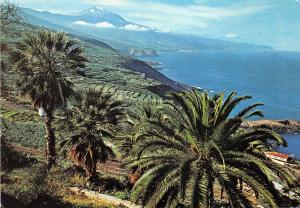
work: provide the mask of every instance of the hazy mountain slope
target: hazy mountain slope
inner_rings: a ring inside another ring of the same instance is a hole
[[[126,88],[122,83],[124,79],[128,81],[127,74],[133,74],[127,71],[129,70],[133,72],[138,76],[136,82],[141,82],[140,85],[147,86],[147,82],[151,82],[151,80],[155,80],[157,81],[152,81],[156,85],[161,84],[168,85],[174,89],[177,90],[183,89],[183,87],[174,81],[170,79],[144,62],[125,55],[121,54],[113,49],[111,47],[107,48],[106,44],[101,42],[101,41],[79,37],[82,42],[86,48],[90,63],[89,64],[91,71],[87,71],[87,76],[92,78],[97,77],[102,73],[108,73],[113,71],[118,72],[113,79],[119,79],[118,82],[121,82],[121,88],[124,87]],[[109,75],[105,81],[106,83],[110,83]],[[135,85],[131,86],[127,85],[129,87],[137,91],[134,87]],[[105,44],[105,47],[104,47],[100,44]],[[147,78],[151,79],[150,81]],[[142,80],[138,79],[142,78]]]
[[[57,25],[66,26],[70,23],[77,20],[81,20],[79,19],[78,19],[74,16],[64,15],[60,14],[56,14],[46,11],[37,11],[32,9],[26,8],[21,8],[22,12],[38,18],[46,21],[49,22],[53,23]]]
[[[119,15],[99,7],[93,7],[89,9],[88,9],[76,14],[70,15],[66,15],[48,12],[49,11],[42,11],[42,12],[27,8],[22,8],[23,12],[47,21],[54,22],[57,24],[65,26],[70,26],[75,23],[79,21],[91,24],[94,24],[104,22],[111,24],[115,27],[120,27],[135,23],[132,23],[127,21]],[[98,25],[99,27],[102,25]]]
[[[56,24],[69,28],[75,31],[81,32],[103,40],[104,39],[115,48],[126,51],[127,47],[145,48],[149,47],[158,50],[271,50],[271,47],[260,45],[238,43],[207,38],[184,35],[169,33],[162,33],[144,26],[129,22],[120,16],[116,14],[100,8],[91,8],[75,15],[68,15],[56,14],[48,12],[41,12],[30,9],[22,8],[23,12],[30,15],[47,21]],[[52,25],[44,25],[41,23],[43,26],[52,27]]]
[[[41,26],[46,27],[50,29],[62,31],[68,32],[74,34],[82,35],[86,35],[86,34],[79,31],[74,30],[68,27],[60,26],[62,25],[55,24],[46,20],[30,14],[25,12],[23,12],[23,16],[26,22],[33,25],[37,26]]]

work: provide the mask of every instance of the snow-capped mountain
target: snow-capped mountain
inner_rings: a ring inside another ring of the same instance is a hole
[[[109,14],[114,14],[115,16],[115,14],[107,10],[102,7],[99,6],[93,7],[85,10],[79,13],[82,15],[87,15],[91,16],[100,17],[104,14],[111,13]],[[119,16],[118,14],[117,16]]]
[[[253,50],[260,49],[265,50],[269,50],[269,47],[257,45],[237,43],[227,41],[183,35],[166,32],[161,32],[152,28],[127,21],[126,19],[117,14],[100,7],[92,7],[79,13],[70,15],[58,14],[47,11],[38,11],[26,8],[21,8],[26,20],[32,24],[46,27],[57,30],[64,30],[71,33],[89,36],[100,39],[108,43],[115,48],[127,51],[127,49],[131,47],[136,48],[154,48],[160,50],[184,50],[188,51],[212,49],[221,50],[234,50],[238,49]]]
[[[101,7],[93,7],[76,14],[70,15],[57,14],[46,11],[42,12],[26,8],[22,8],[23,13],[28,14],[26,15],[34,16],[49,22],[67,27],[83,27],[106,28],[112,28],[128,30],[135,31],[147,31],[152,29],[145,26],[133,23],[126,20],[124,18],[117,14],[107,10]],[[30,20],[32,18],[29,18],[29,22]]]
[[[128,22],[123,18],[119,15],[105,9],[101,7],[93,7],[83,11],[76,15],[81,18],[81,21],[84,21],[91,24],[95,24],[99,23],[104,22],[108,23],[116,27],[123,27],[131,23]]]

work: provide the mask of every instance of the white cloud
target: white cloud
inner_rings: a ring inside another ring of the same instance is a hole
[[[169,33],[173,31],[169,28],[164,28],[166,29],[158,30],[158,32],[166,33]]]
[[[80,21],[76,21],[72,23],[72,24],[84,26],[88,26],[100,28],[114,28],[116,27],[112,24],[107,22],[101,22],[93,24],[94,23],[88,23],[84,21],[78,20]]]
[[[120,28],[122,29],[136,31],[147,31],[151,30],[147,27],[134,24],[128,24],[123,27]]]
[[[237,34],[233,33],[227,33],[225,36],[228,38],[236,38],[237,36]]]
[[[79,20],[71,23],[75,25],[87,26],[101,28],[115,28],[117,27],[108,22],[101,22],[93,24],[94,23],[90,23],[83,21]],[[135,31],[147,31],[152,30],[149,28],[144,26],[133,24],[128,24],[123,27],[119,28],[121,29]]]
[[[104,28],[114,28],[116,27],[112,24],[107,22],[100,22],[95,24],[94,23],[95,27]]]
[[[83,25],[87,26],[90,24],[84,21],[74,21],[76,22],[72,22],[72,24],[79,25]]]

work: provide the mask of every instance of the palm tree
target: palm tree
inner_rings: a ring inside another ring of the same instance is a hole
[[[153,106],[142,104],[143,105],[138,104],[137,105],[131,106],[131,110],[128,110],[127,115],[127,117],[122,124],[118,126],[118,133],[116,138],[117,140],[117,144],[119,151],[122,155],[122,158],[125,159],[129,156],[131,151],[133,147],[136,143],[136,136],[135,132],[140,129],[140,125],[143,125],[143,123],[146,119],[155,118],[156,114],[155,112],[155,108]],[[134,185],[141,175],[141,171],[138,166],[134,167],[131,167],[129,171],[128,178],[129,186],[130,186]]]
[[[129,168],[138,166],[143,170],[143,174],[132,189],[132,200],[141,203],[147,207],[211,207],[216,206],[216,190],[223,190],[226,194],[226,198],[232,207],[251,207],[251,203],[247,197],[247,193],[243,191],[242,187],[238,187],[238,183],[245,184],[272,207],[277,207],[280,202],[280,197],[272,182],[275,175],[291,186],[295,184],[296,179],[263,155],[261,145],[268,149],[270,140],[279,145],[287,145],[285,140],[275,132],[263,128],[253,129],[244,129],[240,128],[242,121],[254,115],[262,116],[262,112],[254,109],[263,104],[257,103],[245,108],[236,115],[231,117],[232,110],[242,101],[252,97],[248,96],[236,97],[234,91],[225,100],[223,92],[210,98],[206,92],[202,93],[196,89],[184,92],[171,94],[172,102],[168,102],[158,109],[159,114],[158,119],[148,119],[137,133],[136,144],[131,152],[131,157],[127,164]]]
[[[121,122],[125,114],[125,104],[120,101],[113,100],[112,95],[104,94],[102,90],[98,91],[89,90],[86,92],[81,92],[82,95],[68,102],[64,117],[61,117],[58,121],[58,128],[64,130],[70,134],[66,138],[61,144],[62,148],[68,150],[71,158],[77,166],[83,167],[86,171],[87,179],[92,180],[96,178],[96,166],[97,162],[104,162],[110,157],[114,157],[115,155],[111,148],[104,143],[104,138],[111,138],[114,134],[114,127]]]
[[[145,120],[152,118],[155,118],[155,108],[151,106],[143,104],[137,104],[131,106],[130,110],[128,110],[126,119],[118,126],[118,133],[116,138],[118,139],[117,144],[119,150],[122,155],[123,158],[127,158],[129,156],[130,152],[135,144],[136,140],[136,134],[134,133],[138,130]]]
[[[45,112],[46,140],[47,145],[46,154],[48,162],[48,169],[55,163],[56,159],[55,142],[55,137],[54,130],[52,126],[53,116],[54,110],[58,107],[65,105],[66,100],[74,94],[72,87],[74,85],[65,77],[71,73],[78,72],[80,68],[84,68],[87,60],[83,55],[83,50],[74,40],[70,40],[66,34],[61,32],[53,32],[46,30],[42,30],[36,33],[26,33],[21,42],[18,43],[15,50],[11,53],[11,62],[17,73],[18,78],[17,82],[17,86],[21,94],[29,97],[32,102],[34,108],[43,108]]]

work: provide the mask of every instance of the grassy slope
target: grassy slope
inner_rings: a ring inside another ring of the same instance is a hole
[[[158,73],[153,69],[143,63],[123,55],[119,53],[103,42],[92,39],[75,36],[81,40],[80,41],[84,48],[87,57],[89,61],[85,77],[78,75],[73,75],[69,77],[74,83],[77,89],[82,89],[93,88],[98,89],[103,88],[106,92],[111,93],[118,99],[137,104],[146,103],[159,103],[162,101],[161,97],[146,88],[152,86],[160,85],[161,82],[148,78],[143,73],[137,72],[140,66],[145,68],[151,72]],[[1,123],[3,132],[7,135],[10,142],[14,142],[29,147],[40,148],[44,148],[44,133],[43,120],[37,116],[37,113],[32,110],[29,102],[25,98],[18,96],[14,84],[15,74],[9,70],[8,59],[8,55],[2,52],[1,58],[7,66],[7,70],[2,71],[1,78],[1,97],[0,101],[1,109],[1,113],[0,117],[4,122]],[[16,42],[20,41],[22,34],[27,31],[34,32],[41,28],[28,25],[24,28],[18,27],[13,28],[9,34],[2,33],[1,40],[12,48]],[[133,70],[130,70],[130,63],[133,68]],[[134,63],[138,63],[136,66]]]
[[[147,87],[161,84],[160,82],[146,77],[144,74],[129,69],[128,65],[123,67],[126,63],[134,61],[132,58],[122,55],[103,42],[87,38],[79,37],[80,41],[83,46],[89,61],[85,77],[78,75],[73,75],[69,77],[74,83],[77,89],[82,89],[93,88],[98,89],[103,88],[106,92],[111,93],[118,99],[125,100],[132,103],[160,103],[161,99],[158,95],[148,90]],[[30,108],[29,102],[22,97],[18,96],[14,85],[15,74],[9,70],[8,59],[8,55],[2,52],[1,57],[8,69],[1,73],[1,94],[3,98],[0,100],[1,108],[1,118],[5,120],[10,129],[8,133],[11,137],[12,141],[21,143],[26,146],[41,147],[43,143],[43,134],[42,119],[38,118]],[[22,34],[27,31],[34,32],[41,28],[29,25],[24,28],[18,27],[13,28],[9,34],[1,33],[1,40],[12,48],[16,42],[20,41]],[[26,140],[34,132],[39,132],[34,136],[36,140],[34,144]],[[142,63],[142,67],[150,67],[143,63]],[[10,104],[15,102],[15,106]]]
[[[125,99],[134,100],[134,102],[160,102],[160,99],[158,95],[153,93],[146,88],[149,86],[153,86],[161,84],[160,81],[172,84],[172,81],[168,79],[145,63],[135,60],[130,57],[120,54],[105,43],[91,39],[77,36],[84,48],[87,56],[89,60],[87,73],[87,77],[75,76],[70,77],[79,88],[84,88],[88,87],[95,88],[105,87],[105,90],[114,94],[119,99]],[[30,26],[26,26],[25,30],[21,28],[15,28],[12,34],[3,34],[1,39],[12,47],[14,43],[19,41],[22,33],[26,31],[37,31],[40,27]],[[13,79],[14,75],[8,73],[4,75],[6,79],[4,84],[13,88]],[[139,72],[139,69],[145,69],[143,70]],[[5,60],[5,56],[1,58]]]
[[[121,67],[121,63],[130,59],[129,57],[125,57],[115,51],[110,47],[104,43],[89,39],[84,38],[81,42],[85,49],[86,55],[90,61],[88,65],[87,77],[77,76],[72,76],[68,77],[76,83],[76,88],[80,89],[89,87],[94,88],[99,88],[104,87],[106,91],[114,94],[117,99],[124,99],[130,102],[161,102],[161,98],[155,94],[146,89],[146,87],[160,84],[160,82],[150,79],[139,73]],[[1,60],[6,61],[7,70],[1,71],[1,90],[0,107],[1,130],[7,141],[19,144],[23,146],[41,149],[45,147],[43,119],[38,116],[37,112],[33,111],[28,100],[18,96],[14,84],[15,74],[9,70],[8,62],[8,55],[1,53]],[[37,186],[30,181],[33,173],[35,164],[29,164],[11,171],[5,172],[1,172],[1,177],[9,179],[1,184],[1,188],[4,195],[1,196],[8,200],[11,198],[12,207],[16,205],[18,201],[13,197],[17,197],[20,202],[24,203],[28,200],[32,201],[35,196]],[[55,195],[53,199],[47,197],[44,203],[48,203],[43,207],[51,207],[53,203],[58,204],[62,207],[112,207],[110,208],[119,207],[110,204],[104,201],[92,201],[78,196],[74,196],[66,192],[58,198]],[[5,42],[11,47],[20,40],[21,34],[26,31],[21,28],[15,28],[10,34],[1,36],[1,41]],[[34,158],[38,159],[38,165],[43,163],[43,155],[35,155]],[[25,29],[34,32],[39,28],[30,26]],[[79,180],[84,185],[85,179],[78,176],[76,184]],[[104,178],[105,173],[104,172],[100,175]],[[69,185],[74,183],[70,180]],[[62,162],[63,166],[65,166],[65,162]],[[105,177],[111,178],[110,175]],[[120,192],[122,196],[125,194]]]

